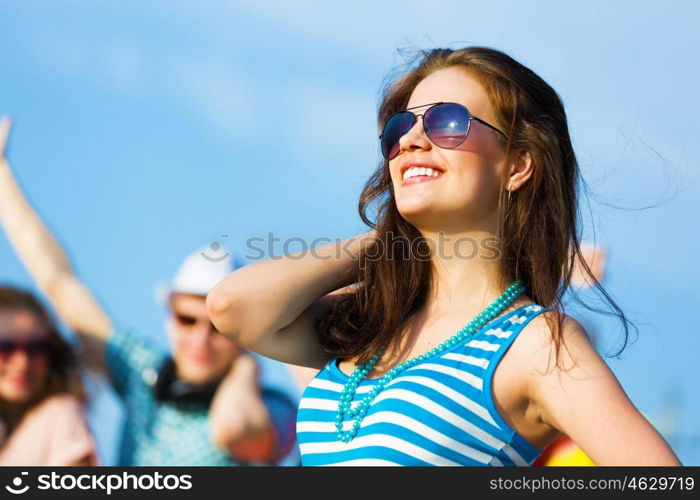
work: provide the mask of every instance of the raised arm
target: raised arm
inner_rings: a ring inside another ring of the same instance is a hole
[[[40,289],[45,293],[59,317],[82,337],[86,361],[93,369],[104,370],[103,346],[112,326],[110,319],[92,294],[75,275],[63,250],[29,203],[15,179],[5,156],[5,149],[10,129],[10,120],[5,116],[0,122],[0,222],[15,250]]]
[[[333,302],[349,290],[358,279],[359,258],[376,240],[373,230],[361,235],[315,248],[311,251],[270,259],[245,266],[235,271],[215,287],[207,296],[207,307],[211,320],[220,332],[230,337],[245,348],[267,357],[291,364],[321,369],[331,357],[319,344],[314,320],[326,312]]]

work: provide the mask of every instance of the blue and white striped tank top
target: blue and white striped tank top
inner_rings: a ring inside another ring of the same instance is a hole
[[[296,427],[303,466],[340,465],[377,465],[426,466],[431,465],[528,466],[543,452],[532,445],[505,421],[494,405],[491,387],[495,368],[520,331],[537,315],[548,310],[536,304],[527,304],[490,322],[470,337],[446,350],[400,373],[374,398],[355,437],[348,444],[338,440],[335,427],[335,417],[341,390],[349,377],[339,369],[336,358],[332,358],[305,388],[299,404]],[[370,390],[376,379],[363,379],[356,392],[352,407]],[[349,430],[354,419],[344,421],[344,429]]]

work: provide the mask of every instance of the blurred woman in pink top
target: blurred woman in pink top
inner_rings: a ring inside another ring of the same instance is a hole
[[[73,352],[70,346],[60,335],[52,319],[44,308],[31,293],[11,287],[0,286],[0,465],[60,466],[65,465],[97,465],[96,449],[83,412],[84,391]]]

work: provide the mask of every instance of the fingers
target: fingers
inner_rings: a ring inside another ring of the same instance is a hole
[[[5,154],[5,150],[11,126],[11,122],[9,116],[5,115],[0,119],[0,158],[4,158]]]

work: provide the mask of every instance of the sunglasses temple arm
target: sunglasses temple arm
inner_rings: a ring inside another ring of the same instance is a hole
[[[472,119],[477,121],[490,128],[502,135],[503,137],[507,137],[505,133],[504,133],[499,129],[485,121],[478,118],[472,116]]]

